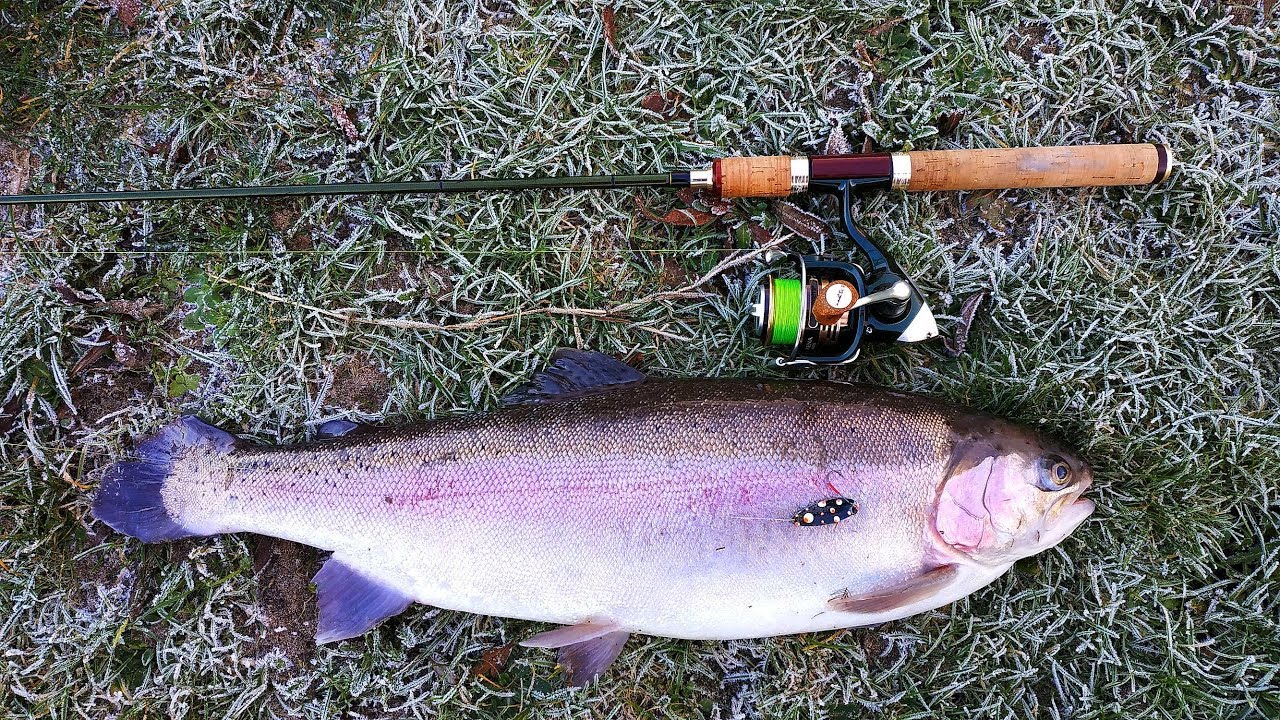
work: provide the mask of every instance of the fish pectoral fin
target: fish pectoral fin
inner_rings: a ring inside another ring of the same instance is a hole
[[[319,612],[316,636],[317,644],[339,641],[358,636],[366,632],[382,621],[405,610],[412,601],[410,597],[362,574],[336,557],[331,557],[312,580],[317,587]]]
[[[959,566],[955,564],[946,564],[932,569],[919,576],[882,590],[860,595],[836,597],[827,602],[832,611],[873,614],[911,605],[939,592],[954,581],[959,576]]]
[[[646,380],[646,375],[624,363],[601,353],[562,348],[553,352],[551,365],[536,374],[526,383],[502,399],[503,405],[534,404],[558,401],[640,383]]]
[[[629,637],[629,632],[607,622],[585,622],[570,626],[565,626],[538,634],[520,643],[524,647],[559,648],[558,661],[564,671],[569,685],[575,687],[581,687],[595,680],[618,656]]]

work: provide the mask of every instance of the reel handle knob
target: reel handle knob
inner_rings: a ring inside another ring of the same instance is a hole
[[[911,289],[908,283],[904,281],[897,281],[893,285],[886,289],[868,295],[857,300],[849,309],[852,310],[875,303],[891,301],[901,301],[909,299],[911,295]]]
[[[816,320],[823,325],[836,323],[849,312],[857,307],[856,302],[859,298],[858,292],[851,282],[841,280],[836,280],[822,285],[814,301],[812,312]]]

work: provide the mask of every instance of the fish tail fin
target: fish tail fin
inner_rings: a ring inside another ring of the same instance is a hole
[[[150,543],[167,541],[192,536],[212,534],[184,517],[181,508],[166,507],[165,488],[193,470],[202,473],[213,469],[217,460],[233,450],[239,441],[234,436],[192,417],[183,417],[142,442],[136,448],[136,459],[116,463],[107,469],[93,503],[92,515],[117,531]]]

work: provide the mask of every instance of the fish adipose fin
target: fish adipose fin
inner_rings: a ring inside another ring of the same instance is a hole
[[[569,685],[575,687],[581,687],[593,681],[608,668],[620,653],[628,639],[630,633],[611,624],[589,622],[559,628],[536,635],[520,643],[524,647],[559,648],[558,661],[564,671]]]
[[[562,348],[555,351],[552,356],[552,363],[502,400],[503,405],[532,404],[553,402],[640,383],[646,379],[646,375],[622,362],[597,352]]]
[[[870,614],[888,611],[914,604],[938,593],[955,579],[959,573],[959,567],[954,564],[946,564],[928,571],[921,575],[881,591],[855,596],[836,597],[829,601],[828,606],[835,611]]]
[[[93,503],[92,515],[117,531],[150,543],[206,534],[186,527],[166,509],[162,492],[166,484],[173,478],[175,465],[179,459],[203,453],[207,458],[230,453],[239,442],[235,437],[193,417],[183,417],[142,442],[136,448],[136,460],[118,462],[107,469]]]
[[[317,586],[319,614],[315,641],[320,644],[348,639],[363,634],[385,619],[400,613],[412,602],[411,598],[361,574],[335,557],[331,557],[322,567],[312,581]]]

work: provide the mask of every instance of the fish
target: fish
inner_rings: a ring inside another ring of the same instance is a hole
[[[669,379],[651,377],[603,353],[561,349],[547,366],[490,412],[380,428],[332,420],[309,445],[254,445],[188,415],[170,424],[104,472],[91,514],[117,531],[150,543],[246,531],[303,543],[331,553],[313,579],[318,595],[317,643],[354,639],[415,602],[440,608],[554,624],[521,644],[555,650],[567,684],[582,686],[600,677],[633,634],[696,640],[750,639],[877,624],[945,606],[991,584],[1017,561],[1058,545],[1093,513],[1091,467],[1068,447],[1012,423],[926,397],[867,385],[784,379]]]

